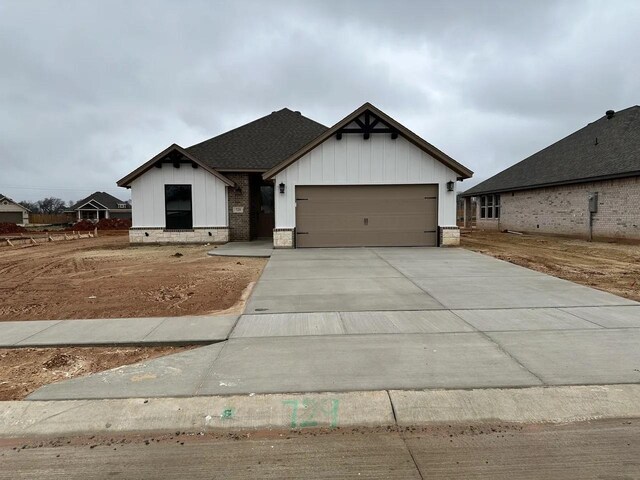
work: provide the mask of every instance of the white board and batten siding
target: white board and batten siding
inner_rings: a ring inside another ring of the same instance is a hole
[[[438,226],[456,226],[456,191],[448,192],[445,184],[450,181],[456,182],[458,174],[401,136],[394,140],[385,134],[372,134],[368,140],[357,134],[344,134],[340,141],[333,137],[327,140],[276,175],[275,214],[276,228],[294,228],[296,219],[295,210],[295,185],[362,185],[439,184],[438,207]],[[285,194],[279,194],[277,185],[285,183]]]
[[[189,165],[183,165],[179,168],[175,168],[170,164],[165,164],[160,168],[152,168],[131,182],[132,204],[132,227],[165,227],[165,185],[172,184],[192,185],[193,227],[228,227],[228,219],[226,185],[215,176],[201,168],[194,169]]]

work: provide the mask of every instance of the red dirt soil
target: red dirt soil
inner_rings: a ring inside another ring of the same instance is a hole
[[[67,228],[66,231],[93,231],[96,227],[99,230],[128,230],[131,226],[131,219],[124,219],[110,218],[108,219],[101,219],[96,223],[86,220],[82,220]]]
[[[0,349],[0,401],[15,400],[22,399],[43,385],[102,371],[124,365],[132,364],[149,359],[186,350],[190,347],[67,347],[65,348],[34,348]]]
[[[27,231],[26,229],[20,226],[13,223],[0,222],[0,234],[22,233]]]
[[[461,236],[461,245],[465,248],[492,256],[534,270],[598,289],[636,301],[640,301],[640,245],[610,242],[588,242],[584,240],[553,236],[531,235],[518,235],[498,232],[468,231]]]
[[[234,308],[239,310],[243,301],[243,292],[256,281],[266,263],[265,259],[254,258],[212,257],[205,254],[215,246],[192,245],[150,246],[130,247],[127,232],[112,232],[109,236],[68,241],[52,242],[20,247],[0,247],[0,321],[23,320],[143,317],[199,315],[218,313]]]

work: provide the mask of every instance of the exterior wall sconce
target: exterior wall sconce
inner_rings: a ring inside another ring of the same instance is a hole
[[[451,191],[450,192],[454,191],[454,187],[455,183],[452,181],[450,181],[446,183],[447,189],[447,191]]]
[[[280,183],[279,186],[279,192],[280,194],[284,194],[285,192],[285,185],[284,183]]]

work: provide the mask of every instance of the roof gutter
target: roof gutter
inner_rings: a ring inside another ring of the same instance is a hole
[[[552,182],[527,186],[521,186],[509,188],[486,190],[471,192],[463,192],[458,195],[461,197],[472,197],[490,194],[530,190],[542,188],[579,184],[592,182],[619,179],[640,176],[640,171],[635,171],[619,174],[605,175],[565,181]]]

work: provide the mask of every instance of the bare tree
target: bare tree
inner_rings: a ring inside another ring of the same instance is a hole
[[[40,213],[38,202],[23,201],[17,202],[22,206],[26,208],[32,213]]]
[[[37,202],[40,212],[44,214],[56,214],[61,213],[65,210],[66,204],[63,200],[55,197],[48,197],[44,199]]]

